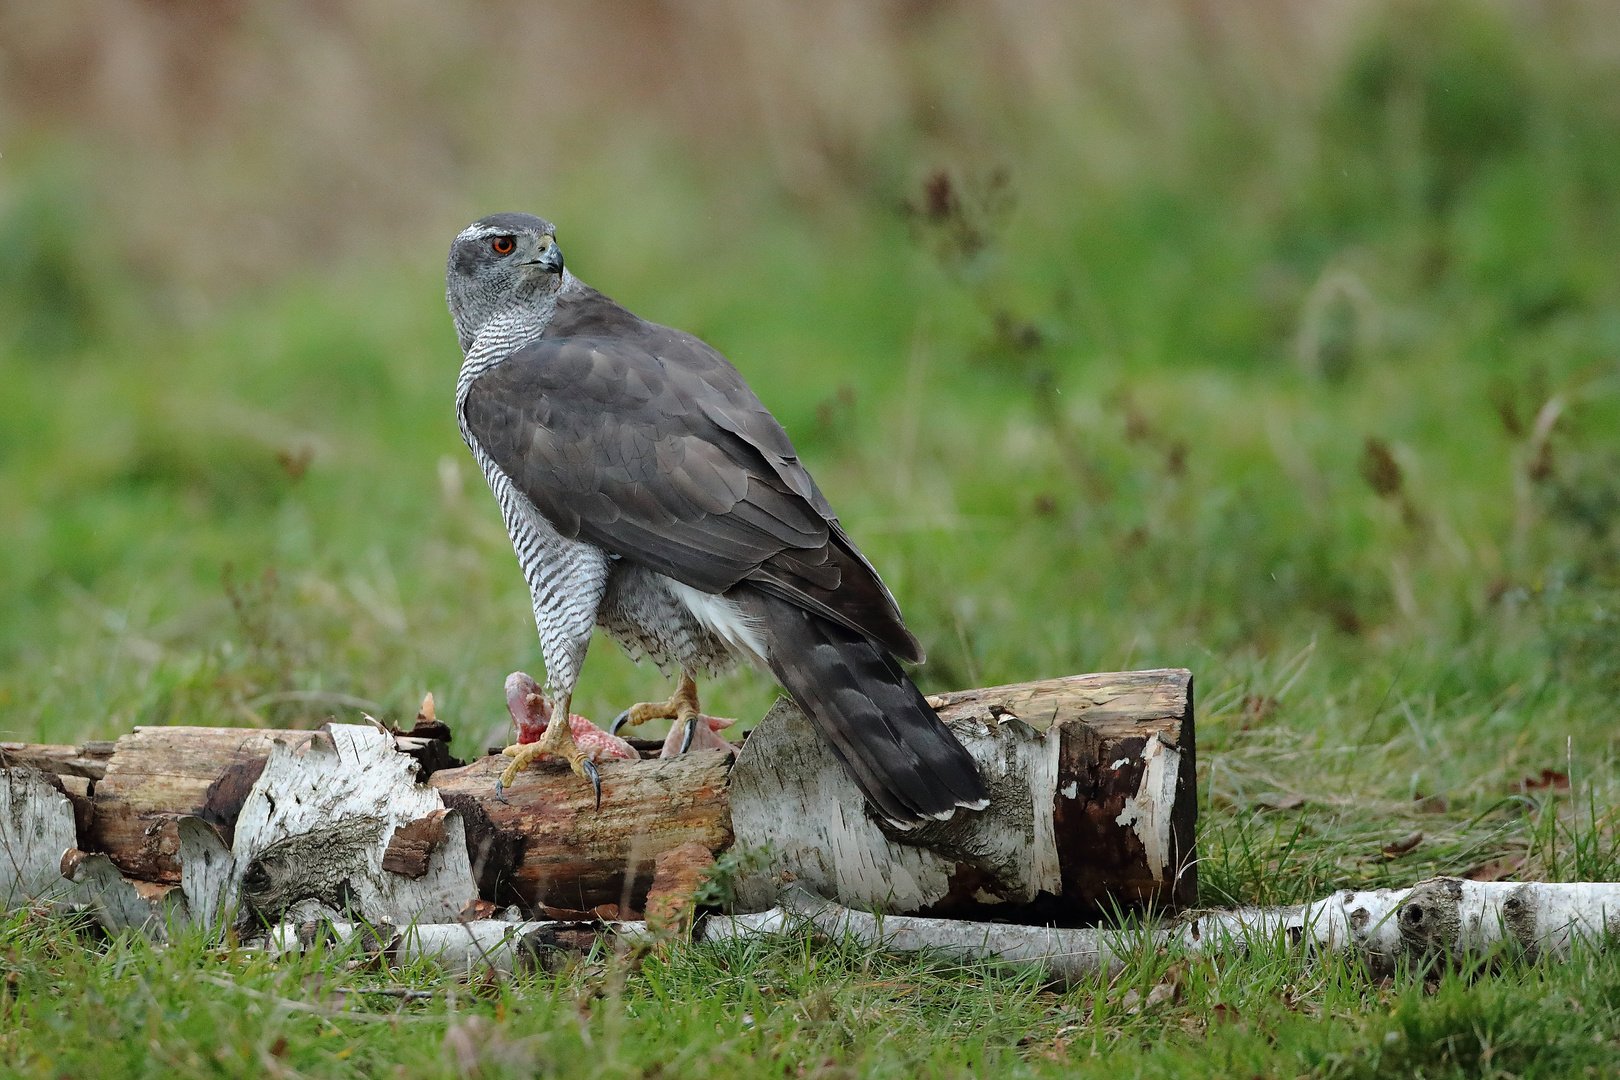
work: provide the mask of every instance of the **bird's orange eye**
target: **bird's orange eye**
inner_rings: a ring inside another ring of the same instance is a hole
[[[496,254],[503,255],[511,254],[515,247],[515,242],[513,237],[509,236],[497,236],[492,241],[492,249]]]

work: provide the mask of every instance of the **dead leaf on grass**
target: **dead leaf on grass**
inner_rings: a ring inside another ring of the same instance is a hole
[[[1570,789],[1570,782],[1567,773],[1549,768],[1542,768],[1539,777],[1525,777],[1519,783],[1518,787],[1521,792],[1533,790],[1545,790],[1566,791]]]
[[[1268,695],[1247,694],[1243,699],[1240,714],[1240,729],[1247,730],[1264,725],[1275,713],[1279,704],[1276,699]]]
[[[1143,1012],[1155,1009],[1162,1005],[1178,1001],[1182,995],[1182,983],[1179,973],[1173,971],[1168,978],[1152,987],[1144,1000],[1138,989],[1128,990],[1120,1000],[1121,1009],[1128,1015],[1137,1015]]]
[[[1424,834],[1420,831],[1410,834],[1398,840],[1384,846],[1381,850],[1384,855],[1391,858],[1408,853],[1417,847],[1423,840]]]

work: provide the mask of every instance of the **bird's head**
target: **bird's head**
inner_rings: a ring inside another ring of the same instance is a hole
[[[565,276],[562,254],[555,240],[555,226],[539,217],[521,213],[501,213],[485,217],[464,229],[454,240],[449,251],[446,282],[447,301],[463,351],[468,351],[482,328],[494,318],[508,314],[522,316],[532,313],[536,322],[544,323]]]

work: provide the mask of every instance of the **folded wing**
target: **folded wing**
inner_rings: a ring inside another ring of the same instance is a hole
[[[782,429],[728,360],[695,337],[639,319],[591,289],[563,304],[544,336],[477,377],[462,406],[469,428],[492,459],[562,534],[582,539],[704,592],[721,593],[745,582],[874,640],[904,660],[921,661],[922,653],[887,589],[844,531]]]

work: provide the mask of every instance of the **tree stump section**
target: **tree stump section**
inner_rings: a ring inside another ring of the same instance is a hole
[[[976,759],[992,794],[989,809],[903,832],[879,823],[804,716],[784,700],[751,732],[737,757],[718,751],[603,764],[600,810],[588,785],[560,763],[540,763],[497,800],[494,784],[506,758],[449,768],[448,727],[430,717],[408,736],[362,725],[329,725],[317,733],[185,727],[139,728],[113,745],[0,747],[12,783],[10,812],[0,816],[0,845],[31,853],[4,905],[105,892],[97,908],[110,926],[190,919],[215,928],[233,910],[238,920],[327,917],[399,922],[483,917],[497,905],[556,918],[617,918],[644,909],[659,858],[671,852],[769,852],[737,885],[737,910],[769,908],[785,883],[847,906],[896,912],[1073,925],[1114,906],[1167,908],[1195,900],[1192,683],[1180,669],[1076,677],[944,695],[930,701]],[[72,882],[56,889],[47,865],[59,865]]]

